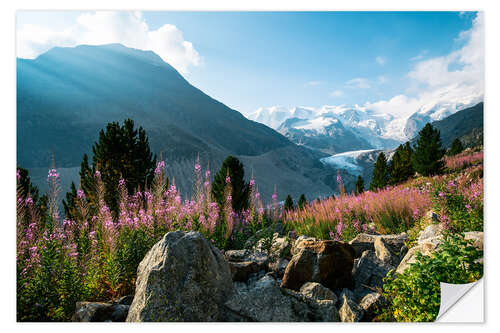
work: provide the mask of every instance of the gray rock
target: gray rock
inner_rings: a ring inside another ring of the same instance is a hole
[[[364,313],[362,321],[372,321],[376,314],[377,308],[381,307],[381,306],[385,305],[385,301],[383,297],[380,293],[374,292],[370,292],[361,299],[359,304]]]
[[[399,264],[396,270],[396,273],[401,274],[407,269],[414,263],[416,262],[416,254],[419,252],[424,255],[429,255],[433,252],[436,251],[443,237],[439,236],[438,237],[430,238],[425,239],[425,241],[409,249],[404,257]]]
[[[265,253],[261,252],[252,252],[248,250],[230,250],[225,253],[225,256],[229,263],[231,271],[233,281],[246,281],[251,273],[255,273],[261,270],[267,270],[268,257]]]
[[[146,255],[138,267],[135,296],[130,308],[127,319],[128,322],[147,321],[217,321],[223,318],[224,309],[223,305],[233,292],[233,286],[229,264],[219,250],[210,244],[201,233],[195,232],[185,233],[181,231],[168,232]]]
[[[440,224],[431,224],[428,226],[421,232],[417,241],[420,244],[424,242],[425,240],[439,236],[440,236],[443,230],[443,226]]]
[[[126,320],[129,309],[128,305],[121,304],[117,304],[98,302],[77,302],[76,305],[75,313],[72,318],[72,322],[123,322]]]
[[[383,284],[382,279],[387,275],[388,271],[395,268],[394,266],[387,262],[383,262],[377,257],[373,251],[365,251],[362,255],[360,259],[356,262],[353,268],[353,277],[356,289],[366,287],[374,287],[382,288]]]
[[[337,297],[334,292],[320,284],[315,282],[307,282],[301,287],[299,292],[303,295],[317,300],[331,300],[337,303]]]
[[[279,322],[300,321],[304,321],[307,317],[308,308],[306,304],[302,303],[291,297],[288,297],[282,293],[276,280],[268,275],[248,286],[246,290],[240,287],[237,293],[224,304],[228,311],[228,315],[225,319],[233,322],[235,318],[239,318],[239,321],[255,321],[264,322],[275,321]]]
[[[338,321],[338,313],[335,307],[335,302],[331,300],[318,300],[307,297],[300,293],[286,289],[280,289],[279,282],[270,275],[267,274],[260,279],[252,282],[246,285],[239,283],[235,284],[235,294],[224,304],[227,310],[225,320],[230,321],[288,322],[299,321]]]
[[[364,312],[362,308],[351,299],[344,295],[342,301],[342,305],[340,309],[339,308],[339,313],[340,321],[345,322],[358,322],[362,319]]]
[[[396,269],[397,274],[401,274],[412,265],[411,264],[416,262],[416,254],[419,252],[424,255],[429,256],[434,252],[438,250],[443,238],[442,233],[443,229],[441,225],[433,224],[425,228],[423,232],[421,233],[416,246],[410,248]],[[473,231],[475,232],[466,232],[464,239],[470,239],[474,240],[474,245],[480,249],[483,249],[483,232]]]
[[[279,258],[279,259],[275,261],[269,262],[268,267],[269,271],[274,273],[277,278],[282,278],[288,265],[290,261],[287,259],[283,258]]]
[[[360,258],[364,251],[375,251],[375,244],[374,244],[376,240],[382,238],[386,246],[392,254],[399,254],[400,250],[408,239],[408,234],[404,233],[393,235],[376,235],[370,234],[363,233],[359,234],[352,240],[348,243],[354,248],[356,258]]]

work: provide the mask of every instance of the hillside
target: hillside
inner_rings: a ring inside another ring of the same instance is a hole
[[[479,145],[482,145],[483,139],[483,123],[484,103],[482,102],[474,106],[460,111],[442,120],[431,123],[434,127],[440,130],[442,142],[445,147],[449,147],[454,139],[459,138],[466,147],[471,147]]]
[[[122,121],[128,117],[146,129],[153,151],[167,160],[169,175],[177,180],[185,193],[189,193],[193,185],[181,179],[187,171],[186,165],[194,165],[195,157],[200,153],[202,164],[217,168],[225,157],[230,154],[243,157],[248,175],[252,170],[261,177],[260,181],[262,194],[270,196],[275,185],[279,188],[280,198],[289,192],[297,197],[303,191],[315,196],[332,191],[321,179],[330,171],[317,161],[324,155],[297,146],[280,134],[264,125],[247,119],[239,113],[205,94],[185,80],[176,70],[152,52],[127,48],[118,44],[99,46],[80,46],[72,48],[54,48],[33,60],[17,59],[17,164],[31,170],[34,180],[43,187],[47,169],[54,154],[57,168],[72,170],[73,180],[77,180],[77,168],[84,153],[90,153],[92,143],[96,141],[99,130],[111,121]]]

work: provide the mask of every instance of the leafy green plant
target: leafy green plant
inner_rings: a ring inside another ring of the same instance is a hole
[[[445,233],[443,242],[438,250],[429,256],[417,253],[416,262],[400,275],[396,275],[392,269],[384,280],[384,296],[388,301],[388,305],[379,316],[379,320],[410,322],[434,321],[439,311],[440,303],[440,282],[458,284],[471,283],[481,278],[483,271],[482,257],[484,252],[473,246],[471,240],[465,240],[463,234]]]

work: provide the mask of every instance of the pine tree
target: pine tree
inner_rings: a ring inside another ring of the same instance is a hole
[[[427,123],[423,129],[419,133],[417,143],[414,148],[414,153],[412,156],[413,166],[416,172],[425,176],[429,176],[442,173],[444,169],[444,162],[442,159],[446,151],[442,147],[439,130],[433,128],[431,124]]]
[[[212,193],[213,197],[219,205],[221,207],[223,207],[225,201],[224,192],[226,185],[226,180],[230,181],[232,189],[231,198],[232,196],[232,206],[234,211],[239,212],[249,207],[249,200],[250,188],[249,183],[246,183],[244,179],[244,168],[242,163],[236,158],[232,156],[228,156],[223,163],[220,169],[215,176],[212,185]]]
[[[302,195],[300,196],[298,201],[297,206],[299,209],[303,209],[307,203],[307,202],[306,198],[304,194],[300,194]]]
[[[284,207],[285,212],[286,211],[292,210],[294,209],[294,205],[292,197],[289,195],[288,194],[285,200]]]
[[[150,184],[154,176],[154,170],[156,166],[156,156],[151,151],[145,130],[141,127],[135,130],[133,120],[127,118],[121,127],[118,122],[108,123],[105,130],[100,131],[98,140],[92,147],[93,154],[92,165],[89,166],[88,155],[83,155],[80,171],[80,185],[89,203],[90,210],[95,213],[96,203],[94,183],[94,173],[99,170],[105,188],[105,202],[110,208],[112,212],[116,213],[118,209],[118,195],[117,186],[120,178],[124,178],[129,195],[138,189],[143,189]],[[77,187],[73,185],[71,191],[66,195],[66,199],[63,203],[66,214],[71,216],[75,201]]]
[[[370,186],[370,191],[375,191],[386,186],[388,182],[388,175],[387,160],[385,155],[382,151],[378,156],[374,168],[372,179]]]
[[[36,208],[35,214],[37,214],[40,221],[44,222],[47,216],[48,202],[48,196],[44,195],[40,196],[38,187],[33,184],[30,179],[28,170],[17,166],[17,172],[18,178],[17,182],[16,195],[24,201],[28,198],[31,198]],[[24,227],[26,228],[31,221],[31,217],[29,215],[27,211],[22,222]]]
[[[464,150],[464,148],[461,142],[458,138],[454,138],[456,139],[453,141],[451,146],[447,153],[447,155],[451,156],[456,155],[460,153]]]
[[[364,192],[364,179],[360,176],[362,175],[358,175],[355,185],[355,193],[356,195],[360,194]]]
[[[389,172],[389,184],[394,185],[405,181],[414,175],[414,171],[412,161],[412,157],[413,151],[409,142],[398,147],[395,152],[392,159],[389,164],[388,168]]]

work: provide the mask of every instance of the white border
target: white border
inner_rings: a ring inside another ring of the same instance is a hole
[[[255,0],[251,1],[217,0],[204,1],[186,0],[174,2],[116,0],[110,1],[95,0],[79,1],[47,0],[43,1],[29,0],[23,0],[14,2],[2,1],[0,14],[1,18],[2,46],[0,54],[2,58],[1,67],[2,96],[1,123],[3,127],[0,131],[3,162],[1,166],[2,188],[1,195],[2,251],[2,307],[0,311],[5,330],[28,331],[36,330],[65,331],[69,329],[87,331],[90,325],[66,324],[15,324],[15,227],[14,176],[16,152],[15,137],[15,112],[16,108],[15,95],[15,11],[22,9],[41,9],[48,10],[77,9],[94,10],[100,9],[145,10],[410,10],[485,10],[486,35],[485,151],[485,185],[486,189],[485,212],[485,273],[486,296],[485,315],[486,325],[427,324],[425,329],[450,329],[469,332],[473,330],[492,327],[497,318],[495,306],[488,301],[499,295],[497,280],[492,276],[497,276],[499,264],[494,259],[489,266],[489,257],[495,258],[498,247],[499,224],[498,209],[495,205],[500,186],[498,172],[500,162],[499,139],[496,125],[500,124],[499,81],[499,64],[498,33],[500,29],[500,18],[497,1],[477,0],[473,1],[461,0],[447,1],[425,0],[414,1],[382,0],[372,1],[368,0],[330,1],[309,0],[305,1],[289,0],[285,1]],[[398,324],[355,324],[351,325],[339,324],[319,324],[315,323],[301,324],[203,324],[119,325],[95,324],[91,326],[99,330],[111,330],[130,331],[138,329],[143,330],[181,330],[185,331],[193,329],[206,331],[237,330],[242,333],[266,330],[288,330],[301,332],[305,329],[356,331],[367,329],[377,331],[385,331],[389,329],[420,331],[423,324],[408,324],[403,327]],[[489,242],[489,234],[494,241]]]

